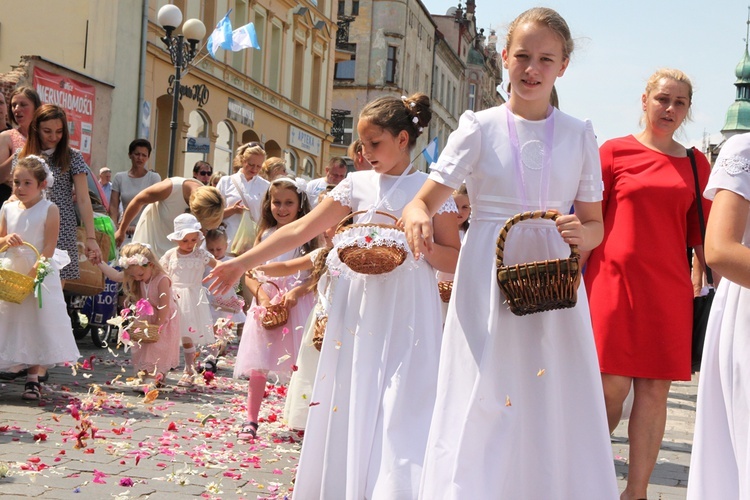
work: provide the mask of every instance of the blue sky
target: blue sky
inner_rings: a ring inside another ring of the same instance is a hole
[[[557,81],[562,110],[574,116],[591,119],[600,141],[640,131],[640,98],[649,76],[659,67],[674,67],[686,72],[693,81],[694,91],[691,122],[686,123],[676,137],[682,144],[700,146],[705,132],[715,141],[720,135],[728,108],[735,99],[735,68],[744,55],[747,24],[748,4],[735,0],[631,0],[627,2],[610,0],[552,0],[543,4],[518,0],[499,2],[495,0],[477,0],[477,25],[488,33],[491,26],[499,35],[498,52],[503,46],[506,26],[519,14],[530,7],[545,6],[556,9],[568,22],[577,44],[571,63],[565,75]],[[444,0],[422,0],[432,14],[442,14],[459,2]]]

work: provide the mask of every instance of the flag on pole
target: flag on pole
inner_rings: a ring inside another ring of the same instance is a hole
[[[238,51],[247,48],[261,49],[259,44],[253,22],[248,24],[237,29],[232,32],[231,43],[231,51]]]
[[[207,41],[207,49],[211,56],[215,58],[215,53],[219,48],[223,48],[226,50],[232,50],[232,39],[233,35],[231,23],[229,16],[231,12],[231,8],[224,17],[219,22],[210,36]]]
[[[424,156],[428,166],[437,161],[439,154],[439,146],[438,137],[435,137],[427,146],[423,151]]]

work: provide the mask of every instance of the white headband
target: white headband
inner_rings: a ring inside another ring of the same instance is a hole
[[[46,160],[40,156],[34,155],[30,155],[25,158],[33,159],[41,163],[45,171],[46,175],[47,189],[51,189],[53,185],[54,181],[54,176]]]
[[[298,194],[302,194],[306,192],[306,188],[307,184],[305,180],[299,177],[294,179],[287,177],[280,177],[275,179],[272,183],[273,184],[281,181],[285,181],[294,185]]]

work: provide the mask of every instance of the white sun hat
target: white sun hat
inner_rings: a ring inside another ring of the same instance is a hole
[[[181,241],[187,235],[195,232],[199,233],[199,240],[203,240],[203,237],[201,225],[194,215],[185,213],[178,216],[174,219],[174,232],[168,235],[167,238],[172,241]]]

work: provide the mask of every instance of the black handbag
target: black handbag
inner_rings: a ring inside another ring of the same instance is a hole
[[[700,371],[707,324],[713,299],[715,294],[714,283],[711,269],[706,265],[705,270],[709,288],[708,294],[694,298],[692,339],[691,354],[691,364],[693,373]],[[697,168],[693,150],[694,149],[688,148],[687,153],[690,159],[694,178],[696,194],[696,198],[701,236],[701,241],[705,246],[705,221],[702,204]]]

